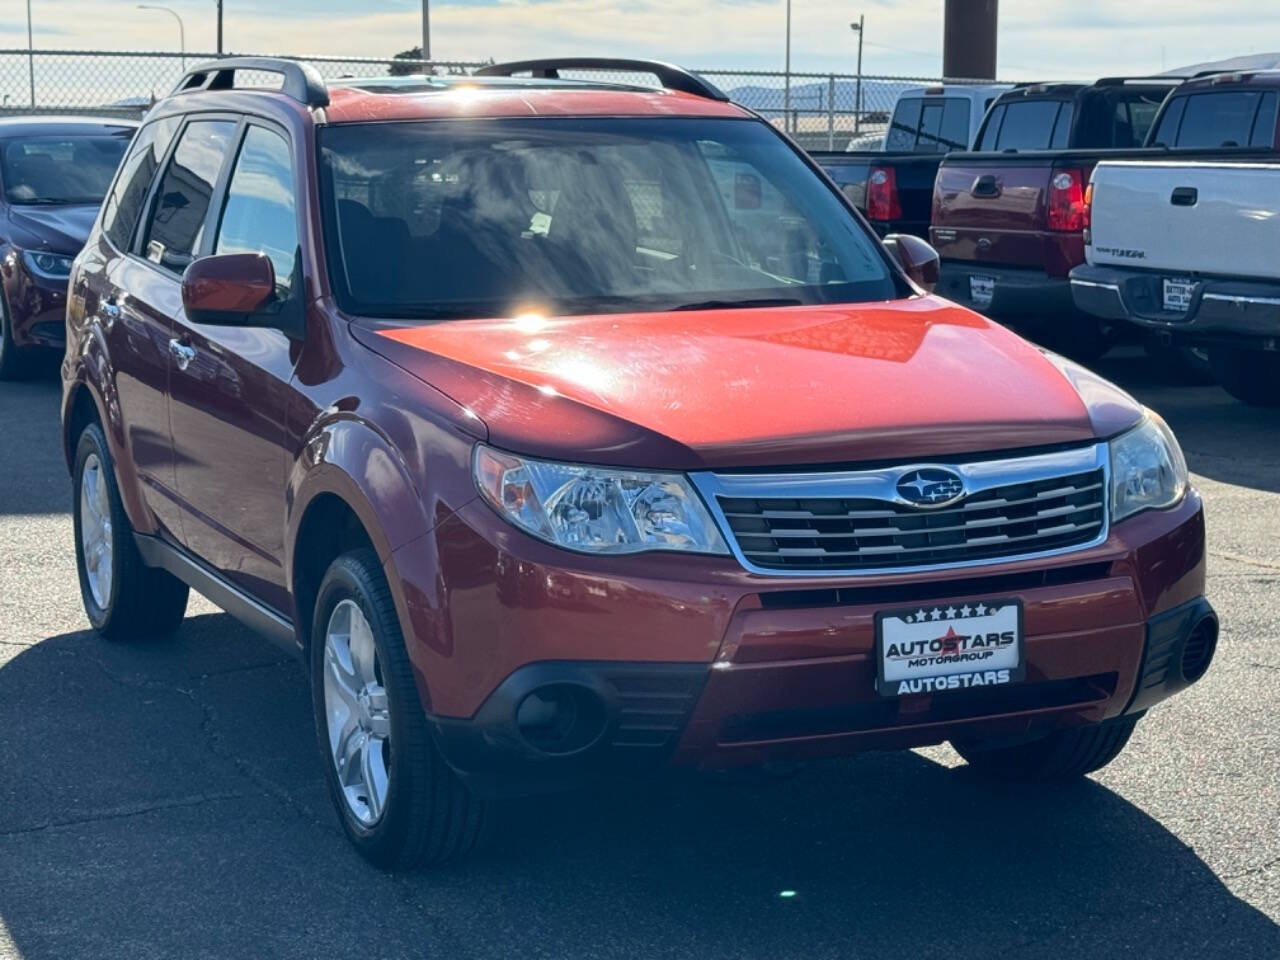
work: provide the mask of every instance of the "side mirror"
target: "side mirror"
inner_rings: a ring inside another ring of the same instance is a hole
[[[190,263],[183,274],[181,288],[183,304],[188,317],[196,323],[229,326],[279,327],[278,318],[264,311],[275,301],[276,279],[271,259],[260,253],[237,253],[203,257]]]
[[[886,248],[897,261],[911,280],[929,294],[933,291],[939,279],[940,260],[937,251],[927,242],[913,235],[905,234],[890,234],[884,238],[883,242]]]

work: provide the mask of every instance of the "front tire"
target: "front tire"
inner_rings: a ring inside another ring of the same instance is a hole
[[[363,549],[341,555],[327,570],[318,592],[310,646],[313,710],[328,786],[348,838],[365,859],[385,870],[400,870],[462,857],[473,849],[481,833],[485,806],[444,762],[431,737],[389,588],[374,551]]]
[[[982,774],[1000,779],[1033,782],[1062,782],[1078,779],[1107,765],[1123,751],[1140,717],[1120,717],[1103,723],[1060,730],[1032,741],[1011,746],[992,746],[979,741],[953,740],[952,745],[974,770]]]
[[[30,358],[27,353],[13,342],[10,319],[4,299],[3,293],[0,293],[0,381],[10,381],[23,379],[30,374]]]
[[[93,628],[111,640],[136,640],[171,634],[184,619],[190,588],[165,570],[145,566],[133,537],[133,532],[122,503],[107,442],[100,426],[93,422],[84,429],[77,444],[74,473],[73,512],[77,565],[83,606]]]

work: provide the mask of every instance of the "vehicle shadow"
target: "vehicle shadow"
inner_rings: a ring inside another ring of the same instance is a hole
[[[5,455],[0,458],[0,515],[67,513],[70,508],[71,486],[61,447],[60,410],[60,385],[56,378],[44,378],[0,383],[0,437],[4,438]]]
[[[305,679],[298,665],[221,614],[191,617],[171,641],[133,646],[107,643],[84,631],[54,636],[0,662],[0,878],[0,954],[7,936],[25,960],[86,956],[483,957],[1018,957],[1153,956],[1196,959],[1280,956],[1280,926],[1235,896],[1189,846],[1125,798],[1090,780],[1066,788],[996,785],[909,752],[809,766],[787,780],[745,775],[688,775],[505,803],[485,849],[465,863],[394,878],[367,867],[342,838],[322,784]]]

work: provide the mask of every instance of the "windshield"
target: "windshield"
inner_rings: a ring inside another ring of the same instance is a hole
[[[121,128],[118,132],[20,137],[0,140],[0,181],[3,185],[6,199],[13,204],[97,204],[102,201],[133,133],[132,128]]]
[[[896,284],[877,245],[834,194],[778,136],[758,121],[661,118],[538,118],[341,125],[320,130],[319,144],[333,285],[345,310],[385,317],[493,317],[531,310],[561,314],[866,301],[896,297]]]

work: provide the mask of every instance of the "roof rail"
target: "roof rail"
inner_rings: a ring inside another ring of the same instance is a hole
[[[283,79],[281,92],[308,107],[323,107],[329,104],[328,90],[324,81],[316,69],[308,64],[286,59],[265,57],[230,57],[197,64],[188,70],[173,92],[174,94],[197,91],[228,90],[234,88],[234,76],[237,71],[260,71],[281,75]]]
[[[1095,86],[1107,86],[1122,85],[1128,82],[1161,82],[1176,85],[1182,83],[1187,77],[1166,75],[1119,76],[1101,78],[1095,81]]]
[[[627,59],[583,57],[568,57],[527,60],[488,65],[474,71],[477,76],[510,76],[528,71],[532,77],[556,79],[562,69],[621,71],[654,74],[664,88],[684,92],[711,99],[728,102],[729,97],[712,84],[696,74],[676,65],[658,61]]]

